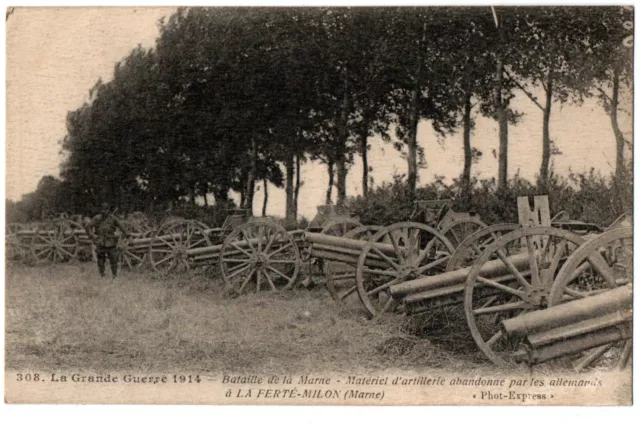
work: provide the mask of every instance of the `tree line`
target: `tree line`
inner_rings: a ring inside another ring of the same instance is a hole
[[[115,66],[111,82],[97,81],[90,91],[87,103],[66,115],[68,132],[61,145],[67,157],[61,168],[62,181],[51,181],[66,210],[82,213],[89,205],[108,199],[128,210],[142,210],[183,201],[213,197],[216,205],[228,205],[232,190],[240,194],[240,207],[252,210],[257,186],[263,184],[266,208],[268,182],[286,191],[286,219],[295,221],[301,180],[300,169],[308,160],[325,164],[329,178],[325,200],[330,203],[335,186],[339,206],[347,197],[346,177],[357,154],[363,161],[362,191],[365,198],[371,190],[367,156],[373,137],[392,143],[406,156],[408,200],[417,192],[419,168],[426,164],[425,150],[417,141],[418,123],[426,120],[438,134],[450,134],[462,128],[464,159],[459,182],[461,199],[471,197],[471,168],[479,150],[473,148],[472,131],[478,113],[499,123],[498,190],[507,190],[509,128],[524,118],[510,103],[519,91],[542,111],[542,153],[538,183],[543,190],[549,180],[550,157],[556,151],[549,122],[552,112],[563,103],[580,104],[586,97],[596,97],[609,117],[616,142],[616,180],[623,180],[625,139],[618,122],[621,95],[632,86],[632,49],[628,48],[632,11],[621,7],[388,7],[384,8],[182,8],[159,24],[160,34],[153,49],[137,48]]]

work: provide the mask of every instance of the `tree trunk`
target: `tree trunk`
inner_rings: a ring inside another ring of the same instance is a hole
[[[368,194],[368,181],[369,177],[368,154],[368,144],[369,126],[369,122],[366,118],[363,123],[363,127],[360,136],[360,153],[362,160],[363,165],[362,182],[362,189],[363,197],[367,198]]]
[[[420,93],[420,85],[417,81],[412,94],[409,112],[407,141],[408,153],[407,151],[408,174],[407,183],[408,181],[409,199],[412,203],[415,197],[418,176],[417,173],[417,130],[419,118],[418,102]]]
[[[626,170],[624,160],[624,153],[625,139],[621,130],[620,129],[617,117],[619,102],[620,70],[615,66],[613,74],[613,89],[609,113],[610,119],[616,142],[616,162],[614,186],[618,211],[616,212],[621,213],[624,211],[623,191],[623,186],[625,182]]]
[[[295,222],[297,222],[298,216],[298,207],[299,191],[302,183],[301,182],[301,159],[300,154],[296,154],[295,169],[296,174],[296,178],[294,192],[294,213]]]
[[[349,98],[348,73],[345,69],[344,75],[343,102],[340,119],[339,128],[339,135],[338,144],[336,150],[336,162],[337,184],[337,198],[336,205],[341,207],[344,203],[346,198],[346,178],[347,172],[345,152],[348,136],[348,132]]]
[[[294,192],[294,157],[292,153],[290,155],[288,152],[285,162],[285,182],[286,204],[286,211],[285,213],[287,225],[292,225],[296,220],[295,215]]]
[[[268,182],[266,178],[263,181],[264,197],[263,201],[262,214],[263,217],[266,217],[266,213],[268,200]]]
[[[334,164],[332,160],[328,160],[327,164],[327,168],[329,177],[328,188],[327,190],[325,204],[332,204],[332,193],[334,182]]]
[[[468,89],[465,94],[465,99],[463,119],[463,133],[464,155],[464,166],[461,181],[461,196],[465,208],[469,209],[471,202],[471,168],[472,164],[471,133],[471,100],[472,94],[470,89]]]
[[[203,190],[204,206],[207,207],[209,206],[208,202],[207,195],[208,194],[206,189]]]
[[[508,173],[508,117],[505,102],[503,101],[502,92],[503,66],[502,61],[500,58],[497,65],[496,103],[497,113],[499,125],[499,158],[498,181],[498,190],[501,191],[507,189]]]
[[[240,208],[242,209],[246,208],[246,190],[243,185],[243,187],[240,192]]]
[[[228,193],[229,189],[230,188],[226,187],[215,186],[212,191],[216,205],[219,205],[228,203]]]
[[[418,147],[417,140],[417,132],[420,114],[419,103],[421,92],[421,83],[422,61],[421,49],[426,40],[426,21],[423,25],[423,32],[420,44],[418,42],[418,61],[415,76],[415,85],[411,97],[410,105],[409,109],[407,143],[408,149],[407,153],[408,171],[407,181],[408,183],[408,200],[412,203],[415,201],[415,197],[418,177],[417,154]]]
[[[540,187],[544,193],[547,191],[549,179],[549,169],[551,152],[550,123],[551,108],[552,104],[553,89],[551,77],[548,77],[546,87],[546,96],[545,107],[543,111],[543,151],[540,172]]]
[[[337,184],[337,197],[336,206],[343,206],[346,199],[346,180],[347,172],[346,161],[343,154],[338,159],[336,164]]]
[[[255,184],[257,161],[257,146],[254,138],[251,143],[250,161],[250,165],[247,179],[246,194],[246,201],[245,208],[248,209],[249,216],[253,216],[253,202],[255,190]]]

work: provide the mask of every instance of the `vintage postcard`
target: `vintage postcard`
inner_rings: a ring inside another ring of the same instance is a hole
[[[6,9],[5,360],[5,403],[14,404],[413,405],[523,406],[632,404],[633,142],[633,6],[319,7],[10,7]]]

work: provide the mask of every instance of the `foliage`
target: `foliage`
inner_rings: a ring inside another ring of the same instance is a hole
[[[160,34],[153,49],[138,47],[114,66],[112,80],[95,82],[87,102],[67,115],[67,134],[61,144],[67,159],[62,165],[60,181],[43,180],[47,186],[25,197],[22,202],[29,219],[39,219],[51,209],[87,214],[105,199],[119,206],[121,212],[179,209],[191,202],[186,214],[195,214],[197,199],[215,197],[215,210],[230,208],[229,192],[239,192],[242,207],[251,209],[258,180],[286,188],[287,221],[295,223],[299,184],[294,163],[316,160],[327,164],[332,185],[335,170],[339,204],[347,196],[346,178],[355,153],[366,158],[371,134],[380,134],[382,140],[391,141],[393,128],[398,139],[395,146],[407,156],[407,189],[399,179],[369,191],[369,166],[363,166],[363,187],[377,205],[366,218],[378,221],[408,217],[413,199],[453,196],[461,191],[458,185],[447,187],[440,180],[418,189],[418,168],[429,161],[416,137],[419,120],[427,120],[440,137],[465,125],[465,163],[461,180],[474,191],[465,195],[467,207],[484,208],[490,219],[512,218],[515,196],[534,192],[540,188],[516,177],[499,197],[492,181],[470,181],[471,165],[478,152],[471,147],[470,133],[473,126],[470,110],[474,107],[486,116],[508,115],[511,125],[523,116],[507,106],[516,85],[525,89],[545,85],[544,152],[540,178],[551,184],[544,191],[567,196],[578,188],[604,195],[610,179],[594,175],[561,179],[546,175],[548,155],[554,151],[548,123],[552,104],[597,95],[611,119],[618,146],[616,159],[617,199],[626,196],[623,169],[625,139],[617,122],[618,90],[631,83],[630,53],[620,45],[628,30],[622,25],[629,12],[614,8],[499,8],[500,25],[497,31],[489,8],[228,8],[182,8],[159,24]],[[507,129],[501,125],[501,184],[505,181]],[[404,202],[391,212],[383,207],[387,200]],[[604,209],[624,210],[625,200]],[[504,68],[509,77],[496,78],[496,69]]]
[[[572,173],[566,178],[552,173],[546,191],[524,179],[517,176],[508,181],[507,190],[498,190],[495,179],[473,180],[471,207],[465,211],[463,199],[455,195],[459,190],[458,182],[447,185],[440,179],[418,188],[416,200],[454,199],[453,209],[460,212],[469,211],[477,213],[486,224],[518,221],[517,208],[517,198],[521,196],[549,195],[551,216],[565,210],[572,219],[597,224],[605,228],[624,212],[631,212],[633,208],[633,187],[632,178],[622,182],[624,189],[624,197],[618,201],[612,177],[606,177],[592,170],[582,174]],[[400,221],[409,220],[415,207],[409,200],[407,182],[401,177],[396,175],[393,182],[383,184],[371,190],[366,198],[361,196],[349,198],[347,204],[350,214],[358,216],[363,224],[387,225]],[[619,203],[624,204],[621,209]]]

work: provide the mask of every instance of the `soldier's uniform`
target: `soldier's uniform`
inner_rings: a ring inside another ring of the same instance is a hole
[[[85,227],[88,234],[94,242],[96,246],[96,252],[99,271],[101,276],[105,276],[105,262],[108,257],[113,277],[117,277],[118,257],[118,253],[117,249],[118,239],[116,235],[116,230],[120,229],[125,237],[129,235],[117,219],[112,215],[104,212],[94,217]],[[95,234],[91,233],[95,228]]]

